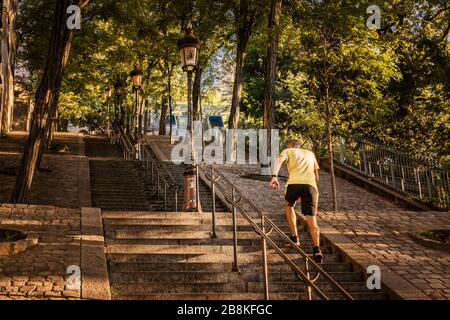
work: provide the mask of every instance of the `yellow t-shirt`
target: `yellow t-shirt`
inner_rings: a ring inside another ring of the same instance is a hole
[[[287,183],[287,185],[298,184],[305,184],[313,186],[317,189],[316,179],[314,171],[320,169],[316,159],[314,153],[308,150],[299,148],[289,148],[282,151],[281,156],[286,162],[288,170],[289,176]]]

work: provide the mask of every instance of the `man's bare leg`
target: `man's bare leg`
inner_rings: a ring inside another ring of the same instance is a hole
[[[293,236],[298,236],[297,223],[297,219],[294,208],[293,206],[292,208],[286,200],[285,205],[285,210],[287,219],[290,227],[292,237]]]
[[[305,216],[308,227],[309,232],[314,246],[319,246],[320,244],[320,231],[319,227],[317,223],[317,220],[315,216]]]
[[[316,263],[323,263],[323,256],[320,249],[320,230],[318,226],[316,217],[314,216],[305,216],[308,227],[309,232],[314,246],[313,251],[314,254],[313,257]]]

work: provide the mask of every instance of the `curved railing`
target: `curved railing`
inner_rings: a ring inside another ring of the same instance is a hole
[[[236,214],[238,211],[253,228],[256,233],[261,236],[262,244],[263,269],[264,277],[264,288],[265,298],[269,300],[269,285],[268,274],[267,251],[267,244],[276,252],[294,272],[298,278],[306,283],[308,299],[312,301],[312,290],[319,298],[328,300],[328,297],[315,283],[319,276],[320,276],[336,288],[339,293],[346,299],[353,300],[353,297],[326,272],[321,266],[316,263],[298,246],[275,224],[260,210],[255,206],[225,177],[221,174],[215,174],[213,166],[211,166],[210,173],[204,173],[205,178],[210,182],[213,202],[212,221],[212,235],[216,235],[215,226],[215,204],[216,188],[221,193],[224,198],[232,207],[233,221],[234,256],[233,271],[238,271],[239,267],[238,263],[239,259],[237,248],[237,229]],[[303,272],[283,251],[270,236],[272,232],[279,235],[283,240],[287,241],[304,260],[305,271]],[[250,214],[255,214],[260,220],[259,226],[253,219]],[[312,279],[310,273],[310,267],[317,273]],[[266,232],[267,228],[271,228],[269,232]]]
[[[164,211],[167,211],[168,205],[168,192],[169,190],[173,191],[174,201],[174,211],[177,212],[178,210],[178,195],[182,188],[175,180],[172,175],[167,168],[153,153],[150,146],[145,145],[141,142],[139,142],[139,148],[141,152],[140,158],[142,162],[146,169],[146,175],[150,177],[150,182],[154,185],[156,181],[157,190],[157,194],[158,200],[162,194],[164,201]]]
[[[114,131],[112,136],[113,142],[119,144],[122,148],[123,152],[123,156],[125,160],[134,160],[136,155],[136,148],[131,142],[127,135],[125,133],[123,129],[119,126],[120,127],[116,127]]]

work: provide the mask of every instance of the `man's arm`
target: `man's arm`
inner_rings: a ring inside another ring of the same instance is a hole
[[[287,160],[287,157],[284,155],[282,155],[277,159],[273,174],[270,184],[270,187],[273,189],[277,189],[279,188],[278,175],[283,163]]]
[[[316,184],[318,184],[320,179],[319,174],[319,166],[316,158],[314,155],[314,172],[315,176]]]

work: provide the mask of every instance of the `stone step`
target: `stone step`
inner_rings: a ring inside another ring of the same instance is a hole
[[[133,206],[125,204],[121,205],[123,206],[115,205],[110,205],[103,203],[99,203],[95,201],[93,201],[94,208],[95,206],[104,210],[115,209],[119,208],[121,209],[125,209],[131,211],[140,211],[144,209],[149,209],[149,206],[141,205],[137,205]]]
[[[263,281],[263,277],[262,273],[246,271],[237,273],[231,272],[225,272],[203,271],[199,272],[173,271],[129,272],[120,272],[110,274],[110,281],[113,283],[130,283],[163,282],[194,282],[198,283],[223,282],[234,282],[244,280],[248,281],[261,282]],[[361,282],[364,280],[361,273],[347,272],[333,272],[329,274],[339,282]],[[296,282],[300,281],[293,272],[269,272],[269,282]],[[320,277],[318,281],[322,281]]]
[[[207,224],[212,225],[212,221],[211,216],[195,213],[191,213],[187,214],[181,212],[178,214],[163,216],[156,214],[152,217],[136,218],[107,218],[103,217],[106,224],[125,225],[150,225],[159,224],[163,225],[180,223],[182,225],[190,224],[194,225],[203,224]],[[232,218],[230,213],[225,213],[216,217],[216,225],[232,225]],[[241,218],[237,218],[236,221],[237,226],[247,226],[252,227],[248,221]],[[286,228],[287,226],[285,221],[272,221],[278,228]],[[259,221],[253,220],[256,225],[260,225]],[[300,231],[306,230],[304,227],[299,227]]]
[[[210,239],[211,228],[206,229],[208,230],[201,231],[193,229],[188,232],[184,230],[168,230],[164,229],[142,230],[122,230],[124,229],[115,230],[114,235],[114,239],[133,239],[137,240],[150,239],[196,239],[201,240],[206,239]],[[240,239],[261,240],[261,236],[253,231],[237,231],[237,238]],[[222,228],[219,240],[233,239],[232,227],[231,226],[226,229]],[[311,241],[306,233],[302,233],[300,237],[303,240],[302,245]],[[280,240],[283,239],[281,234],[273,233],[269,236],[274,239]]]
[[[212,219],[176,219],[168,218],[166,219],[150,219],[140,220],[137,222],[121,219],[114,220],[108,219],[104,219],[104,225],[114,230],[142,231],[142,232],[154,230],[181,231],[207,231],[212,230]],[[216,231],[228,231],[232,230],[232,219],[218,219],[216,222]],[[246,221],[237,221],[237,231],[249,231],[254,232],[253,227]],[[305,238],[309,239],[308,233],[301,228],[299,228],[299,234],[301,239]],[[289,234],[289,227],[283,225],[277,228],[281,229],[285,234]]]
[[[115,226],[124,225],[129,226],[133,225],[135,226],[158,225],[177,225],[178,222],[181,225],[198,225],[202,224],[211,226],[213,221],[209,218],[193,217],[194,218],[171,217],[166,218],[139,219],[131,218],[133,219],[104,219],[105,224],[110,225],[117,225]],[[216,225],[232,226],[232,219],[228,218],[217,218],[216,221]],[[239,226],[252,226],[245,220],[237,220],[236,225]]]
[[[246,293],[258,293],[263,291],[263,283],[246,283],[242,280],[237,282],[186,283],[180,282],[125,283],[113,283],[112,286],[120,291],[122,295],[144,295],[158,293]],[[300,293],[305,292],[307,287],[304,283],[298,282],[293,283],[270,283],[269,292],[282,293],[287,292]],[[365,282],[344,282],[339,284],[348,292],[363,292],[368,289]],[[339,291],[331,284],[318,281],[317,286],[325,293],[338,293]],[[283,289],[288,290],[283,292]]]
[[[181,262],[186,263],[197,262],[216,262],[227,263],[233,261],[233,256],[229,256],[222,254],[213,254],[213,253],[205,255],[179,253],[177,254],[165,253],[143,254],[112,254],[108,257],[112,255],[116,257],[122,257],[110,261],[123,262],[128,262],[151,263],[158,262],[177,263]],[[238,255],[239,263],[250,263],[262,261],[260,248],[255,247],[253,252]],[[341,256],[336,254],[324,254],[325,263],[341,263],[342,261]],[[295,263],[300,266],[303,266],[304,260],[299,254],[291,252],[284,253]],[[271,263],[284,263],[284,261],[278,253],[272,252],[268,252],[268,261]]]
[[[186,232],[197,231],[212,231],[212,224],[211,220],[203,220],[199,219],[193,220],[177,220],[175,221],[171,220],[155,219],[151,220],[151,223],[141,224],[125,224],[112,222],[108,219],[104,219],[104,225],[111,230],[114,231],[118,230],[130,232],[136,232],[141,236],[145,236],[145,232],[154,230],[175,231],[182,231]],[[232,230],[232,221],[216,221],[216,232],[224,231],[228,231]],[[237,231],[249,231],[254,232],[251,225],[237,224]]]
[[[106,253],[119,253],[150,254],[154,253],[177,254],[192,254],[205,255],[218,254],[233,255],[233,246],[229,245],[198,245],[194,246],[180,245],[148,245],[146,244],[138,245],[127,243],[129,244],[110,244],[106,245]],[[249,253],[260,252],[260,248],[256,247],[246,247],[238,246],[237,251],[239,253]],[[331,247],[321,247],[323,253],[332,253]],[[312,247],[301,247],[307,253],[312,253]],[[128,240],[114,240],[115,243],[126,242]],[[267,252],[271,252],[270,248]]]
[[[270,292],[276,293],[293,292],[303,292],[307,290],[307,286],[303,281],[298,280],[293,282],[270,282],[269,288]],[[350,293],[353,292],[360,292],[369,291],[366,282],[339,282],[339,285],[346,291]],[[333,284],[320,278],[319,278],[317,282],[315,283],[321,291],[330,293],[334,292],[338,293],[339,291]],[[261,292],[263,289],[263,282],[247,282],[247,288],[248,292]]]
[[[127,190],[144,190],[144,184],[140,185],[133,181],[123,181],[125,180],[110,181],[104,182],[106,181],[98,181],[92,180],[91,183],[91,187],[93,191],[115,190],[119,192],[127,192]]]
[[[157,271],[159,270],[170,271],[204,272],[205,270],[217,272],[230,272],[232,269],[232,263],[229,258],[226,262],[196,262],[194,261],[166,263],[168,262],[130,262],[132,261],[121,262],[115,260],[121,260],[118,258],[108,258],[111,259],[108,263],[110,274],[118,272],[134,272]],[[344,263],[326,263],[321,267],[327,272],[352,272],[352,268],[350,264]],[[251,263],[239,261],[239,271],[245,271],[262,272],[262,265],[261,261]],[[290,267],[283,262],[279,264],[273,263],[269,265],[270,272],[280,271],[287,272],[292,272]],[[206,259],[196,258],[197,261]]]
[[[175,245],[182,246],[233,246],[233,238],[219,238],[213,239],[208,236],[202,239],[200,238],[158,238],[148,239],[130,238],[126,239],[120,238],[119,239],[110,237],[111,233],[107,232],[106,235],[109,239],[106,241],[108,245],[161,245],[159,246],[167,245],[171,246]],[[256,233],[254,238],[244,239],[238,237],[238,246],[252,248],[256,251],[260,250],[261,246],[261,239],[257,238]],[[308,253],[312,253],[313,246],[311,240],[304,240],[301,245],[302,250]],[[278,246],[282,249],[286,249],[290,248],[290,245],[282,240],[279,240]],[[322,244],[321,249],[323,253],[331,253],[332,249]]]
[[[188,219],[210,219],[212,214],[211,212],[200,212],[202,213],[194,212],[150,212],[146,211],[138,212],[114,211],[103,211],[102,214],[103,219],[137,219],[134,221],[139,221],[139,219],[165,219],[169,218]],[[232,218],[230,213],[216,213],[216,218],[228,217]]]
[[[98,195],[106,194],[109,192],[113,192],[118,193],[124,195],[131,194],[135,192],[138,192],[142,194],[145,194],[143,187],[144,186],[137,187],[134,185],[132,186],[123,184],[114,186],[110,185],[107,186],[103,185],[95,185],[95,183],[91,189],[92,194],[93,193],[100,194]]]
[[[125,295],[113,296],[113,299],[118,300],[178,300],[182,301],[193,300],[218,300],[222,301],[233,300],[249,300],[253,301],[260,300],[264,300],[264,297],[262,293],[181,293],[175,294],[169,293],[167,294],[161,293],[156,294],[136,295]],[[352,292],[352,297],[357,300],[384,300],[388,299],[388,295],[382,293]],[[272,293],[269,298],[272,300],[307,300],[306,294],[292,293]],[[330,300],[344,300],[341,294],[329,293],[327,295]],[[317,297],[313,297],[313,299],[318,299]]]
[[[107,201],[111,203],[123,203],[123,200],[122,195],[113,193],[106,196],[98,196],[94,193],[93,195],[95,199],[95,200],[100,201],[100,200],[105,201]],[[128,200],[132,200],[132,203],[125,203],[128,204],[133,204],[133,202],[138,203],[147,203],[147,199],[145,196],[141,195],[134,193],[136,194],[131,194],[126,196],[127,201]]]

